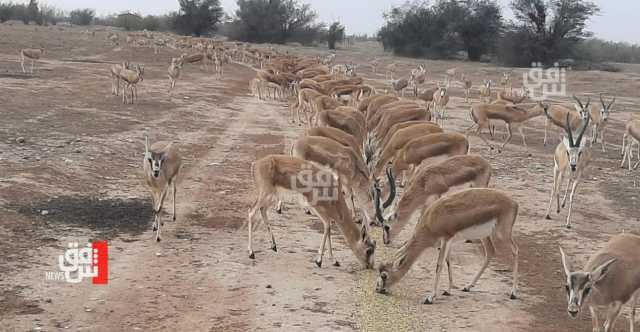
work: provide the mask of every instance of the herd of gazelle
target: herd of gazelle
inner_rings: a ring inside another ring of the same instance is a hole
[[[422,94],[418,93],[417,85],[423,82],[426,72],[423,65],[412,72],[409,83],[394,81],[394,85],[414,88],[415,95],[429,104],[385,94],[381,95],[355,75],[355,66],[329,67],[335,60],[335,55],[320,59],[313,59],[261,54],[245,47],[239,51],[239,59],[264,67],[264,59],[269,58],[269,65],[260,72],[251,89],[261,97],[265,89],[274,89],[274,95],[293,94],[291,108],[298,112],[298,121],[302,123],[300,112],[306,112],[308,128],[303,136],[293,144],[289,155],[269,155],[252,164],[252,173],[258,193],[247,218],[249,258],[255,259],[252,240],[258,212],[271,237],[271,248],[277,252],[277,245],[267,215],[270,208],[279,207],[292,194],[321,219],[325,228],[315,263],[321,267],[327,243],[330,259],[339,266],[332,253],[331,226],[337,225],[355,256],[365,268],[377,268],[376,291],[385,293],[404,276],[427,248],[438,248],[433,292],[423,302],[432,304],[438,294],[439,276],[446,262],[448,270],[449,285],[444,294],[451,295],[453,279],[449,257],[453,243],[459,240],[478,240],[483,248],[484,260],[479,270],[463,290],[470,291],[476,284],[495,254],[497,241],[508,244],[513,255],[513,281],[510,297],[516,299],[518,279],[518,247],[511,236],[518,213],[518,203],[507,193],[489,187],[492,171],[491,165],[482,156],[469,154],[469,143],[464,135],[444,131],[442,120],[449,97],[447,93],[451,80],[458,74],[456,69],[447,71],[446,83]],[[569,210],[566,226],[570,226],[571,208],[576,188],[593,155],[584,133],[592,125],[591,146],[599,141],[605,151],[605,129],[615,98],[607,103],[601,94],[599,105],[584,104],[576,97],[575,111],[562,105],[552,105],[540,102],[525,104],[526,92],[520,97],[513,97],[510,75],[505,74],[500,82],[503,89],[496,101],[490,102],[492,81],[484,81],[480,89],[481,104],[474,104],[469,111],[474,124],[466,133],[475,132],[487,145],[491,146],[481,133],[495,120],[504,121],[508,134],[500,149],[511,140],[513,129],[518,129],[526,146],[522,124],[533,117],[545,115],[545,145],[548,123],[561,127],[566,134],[554,153],[554,183],[548,208],[547,219],[555,196],[559,212],[562,177],[569,176],[562,206],[569,197]],[[624,234],[613,237],[605,247],[593,255],[582,271],[571,272],[567,257],[561,248],[562,262],[567,279],[568,313],[574,317],[588,298],[594,326],[599,327],[598,307],[606,307],[605,330],[612,329],[623,305],[632,302],[631,326],[632,330],[640,286],[640,237]],[[176,183],[181,167],[180,153],[174,143],[160,141],[150,146],[146,136],[143,167],[146,183],[152,192],[156,241],[161,241],[161,213],[166,195],[171,188],[173,195],[173,218],[175,222]],[[136,84],[143,80],[144,66],[124,63],[111,66],[112,92],[118,96],[122,80],[123,103],[136,98]],[[370,227],[381,226],[384,244],[391,244],[409,224],[415,229],[389,262],[374,266],[375,242]],[[626,161],[630,170],[640,164],[640,120],[632,120],[626,126],[622,144],[623,168]],[[170,90],[174,88],[185,63],[207,62],[207,52],[172,58],[168,71]],[[44,53],[44,49],[23,49],[20,53],[23,72],[26,59],[32,59],[31,73],[35,63]],[[223,52],[214,52],[213,59],[218,76],[222,75]],[[462,75],[466,102],[469,98],[472,83]],[[396,175],[402,173],[404,191],[399,195],[396,186]],[[387,75],[392,79],[398,69],[395,63],[386,67]],[[633,152],[636,145],[639,161],[632,167]],[[383,188],[380,176],[386,177],[388,188]],[[355,211],[361,211],[365,220],[359,221]],[[371,67],[377,68],[379,61],[375,60]],[[323,179],[315,184],[308,179]]]

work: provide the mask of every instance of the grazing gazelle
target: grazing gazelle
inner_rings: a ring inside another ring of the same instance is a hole
[[[548,208],[547,210],[546,219],[551,220],[550,213],[555,195],[557,206],[557,213],[560,213],[560,192],[564,174],[566,174],[568,178],[562,205],[565,206],[570,187],[569,205],[566,223],[566,228],[571,228],[571,211],[575,192],[584,171],[588,166],[591,160],[592,155],[591,150],[586,141],[583,141],[583,136],[589,124],[589,117],[588,117],[581,130],[577,139],[574,141],[572,131],[570,127],[570,117],[567,113],[565,130],[567,134],[556,148],[554,158],[554,182],[550,197]]]
[[[383,209],[390,208],[388,213],[383,214],[378,200],[376,200],[376,216],[381,224],[386,225],[383,235],[384,243],[387,244],[397,236],[409,222],[417,220],[421,213],[438,199],[444,195],[467,187],[484,188],[488,186],[492,172],[491,166],[487,160],[478,155],[462,155],[452,157],[438,164],[419,167],[406,188],[400,200],[393,201],[394,196],[382,206]],[[389,182],[394,183],[393,177]]]
[[[173,195],[173,220],[176,221],[176,181],[181,168],[181,157],[177,146],[173,143],[161,142],[157,142],[149,146],[148,138],[145,134],[145,153],[143,162],[143,166],[145,181],[151,192],[153,201],[154,217],[154,221],[153,228],[156,233],[156,241],[160,241],[160,226],[164,224],[160,220],[160,215],[165,197],[170,186],[172,187]]]
[[[277,251],[277,246],[267,218],[267,208],[277,205],[278,199],[286,198],[287,194],[293,194],[302,200],[321,220],[324,226],[323,238],[316,261],[317,266],[322,265],[325,244],[328,240],[330,257],[333,258],[330,236],[330,227],[332,222],[338,225],[347,243],[360,263],[366,268],[372,268],[376,243],[369,236],[366,225],[359,229],[353,219],[342,193],[340,179],[337,175],[326,168],[320,168],[316,164],[297,158],[280,155],[269,155],[255,162],[252,166],[252,172],[257,191],[257,197],[249,211],[248,220],[248,246],[249,258],[254,259],[255,255],[252,246],[253,221],[259,211],[262,219],[271,237],[272,250]],[[336,260],[333,265],[340,265]]]
[[[627,123],[623,137],[622,145],[622,149],[623,159],[621,165],[623,167],[626,160],[628,160],[629,171],[630,170],[637,168],[640,163],[640,119],[633,119]],[[634,143],[639,145],[638,152],[638,161],[632,168],[631,164],[633,156],[633,152],[632,151]]]
[[[26,58],[30,59],[31,61],[31,66],[30,73],[33,74],[35,62],[41,58],[45,53],[45,52],[44,48],[40,48],[34,49],[26,48],[28,49],[21,49],[20,54],[21,65],[23,73],[27,73],[26,72],[24,65]]]
[[[624,305],[628,303],[631,307],[631,313],[629,318],[630,332],[634,332],[636,306],[640,303],[640,254],[640,236],[624,233],[613,236],[608,242],[605,247],[594,253],[581,271],[571,271],[571,267],[564,251],[560,248],[563,268],[566,279],[566,288],[568,303],[567,312],[571,318],[575,318],[586,302],[591,314],[593,331],[600,331],[599,310],[605,309],[604,332],[612,332]]]
[[[494,240],[498,240],[510,245],[513,256],[513,283],[510,295],[510,299],[516,299],[517,293],[518,271],[518,247],[512,236],[513,227],[518,215],[518,203],[513,200],[509,194],[492,189],[480,188],[473,188],[464,190],[439,199],[419,217],[413,235],[395,254],[392,261],[382,264],[378,269],[379,274],[377,279],[376,292],[385,294],[388,288],[400,281],[427,248],[436,247],[440,248],[436,267],[433,293],[425,299],[424,304],[433,304],[437,295],[439,278],[444,263],[449,257],[449,253],[453,242],[457,240],[481,240],[485,256],[482,266],[471,282],[462,291],[469,292],[476,284],[488,265],[490,260],[495,254]],[[449,288],[445,295],[451,294],[451,282]]]
[[[615,96],[608,105],[606,104],[603,98],[603,94],[600,95],[601,108],[596,104],[593,105],[590,110],[590,114],[592,121],[592,137],[591,142],[592,146],[597,143],[598,137],[599,135],[600,137],[603,152],[606,152],[605,134],[606,126],[608,122],[609,115],[616,100]]]

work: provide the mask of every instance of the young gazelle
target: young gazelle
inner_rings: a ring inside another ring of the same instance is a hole
[[[323,240],[318,253],[316,264],[321,267],[324,251],[325,241],[329,243],[329,255],[332,256],[330,233],[331,222],[336,223],[343,234],[348,245],[356,257],[365,268],[372,268],[376,244],[369,236],[366,225],[359,229],[352,219],[352,214],[346,203],[342,193],[340,179],[336,174],[325,168],[320,168],[314,163],[297,158],[279,155],[269,155],[255,162],[252,166],[252,171],[257,191],[257,197],[249,211],[248,220],[248,246],[249,258],[254,259],[255,255],[252,246],[253,221],[259,211],[271,237],[272,250],[277,251],[276,243],[267,218],[267,210],[278,202],[278,198],[285,198],[287,194],[293,194],[306,203],[321,220],[324,226]]]
[[[606,152],[605,134],[606,126],[608,122],[609,115],[616,100],[615,96],[607,106],[603,98],[603,94],[600,94],[600,101],[602,106],[600,107],[596,104],[593,105],[590,110],[590,115],[593,122],[592,125],[592,137],[591,142],[592,146],[597,143],[598,136],[600,136],[602,148],[602,152]]]
[[[495,252],[494,240],[499,240],[510,245],[513,256],[513,283],[510,295],[510,299],[516,299],[518,278],[518,247],[512,236],[512,230],[518,214],[518,203],[513,200],[509,194],[492,189],[478,188],[464,190],[439,199],[419,217],[413,234],[409,240],[396,252],[392,261],[382,264],[378,269],[379,273],[376,288],[377,293],[385,294],[389,288],[401,280],[420,256],[427,248],[440,247],[436,268],[433,293],[424,300],[425,305],[434,303],[437,295],[439,278],[444,262],[448,260],[451,247],[453,242],[459,240],[481,240],[485,255],[483,264],[470,283],[462,290],[468,292],[474,287],[488,265]],[[449,290],[444,295],[450,294],[452,278],[450,278]]]
[[[623,159],[621,165],[622,169],[624,167],[624,163],[628,160],[628,166],[630,171],[633,169],[637,168],[640,163],[640,119],[633,119],[627,123],[623,137],[622,146],[622,151]],[[634,142],[639,145],[638,151],[638,161],[632,168],[631,164],[633,156],[633,148]]]
[[[31,61],[31,66],[30,73],[33,74],[35,62],[41,58],[45,53],[45,51],[43,48],[33,49],[28,48],[26,49],[21,49],[20,53],[20,57],[21,65],[23,73],[27,73],[26,72],[24,65],[26,59],[30,59]]]
[[[123,103],[126,104],[128,99],[127,91],[131,91],[131,104],[133,104],[137,98],[137,84],[143,81],[144,70],[144,66],[140,65],[136,65],[135,70],[123,69],[118,75],[121,80],[123,80],[124,85],[123,90]]]
[[[170,186],[172,187],[173,195],[173,220],[176,221],[176,181],[181,168],[181,157],[177,146],[173,143],[161,142],[157,142],[150,146],[146,135],[145,137],[145,153],[143,163],[144,176],[145,181],[151,192],[153,201],[154,219],[153,230],[156,231],[156,241],[160,241],[160,226],[164,224],[160,219],[160,215],[165,197]]]
[[[622,307],[626,304],[631,305],[631,313],[629,318],[630,332],[635,331],[635,316],[636,308],[640,302],[640,243],[640,237],[632,234],[620,234],[612,237],[604,248],[594,253],[581,271],[571,271],[571,267],[564,251],[560,247],[563,269],[566,279],[566,288],[568,303],[567,312],[571,318],[576,318],[583,305],[587,302],[591,314],[593,331],[600,331],[599,310],[604,309],[606,314],[603,326],[605,332],[613,332],[616,321],[620,314]]]
[[[422,166],[417,169],[416,173],[406,188],[400,200],[386,202],[380,207],[380,202],[376,200],[376,216],[381,224],[388,225],[383,234],[384,243],[387,244],[397,236],[408,223],[417,220],[421,213],[443,195],[468,187],[481,188],[487,187],[491,178],[492,170],[490,163],[480,155],[462,155],[452,157],[438,164]],[[388,213],[381,210],[389,208]]]
[[[591,160],[592,155],[590,147],[588,147],[587,140],[583,141],[583,136],[589,124],[590,117],[588,117],[581,130],[577,139],[574,142],[572,131],[570,127],[570,117],[567,113],[565,130],[567,135],[557,147],[555,151],[554,160],[554,182],[550,197],[549,203],[546,216],[546,219],[551,220],[550,213],[553,201],[555,195],[557,206],[557,213],[560,213],[560,193],[563,177],[565,174],[569,177],[567,183],[563,200],[562,207],[564,207],[567,199],[567,194],[571,185],[571,190],[569,198],[569,207],[566,222],[566,227],[571,229],[571,211],[575,192],[584,171],[588,166]]]
[[[170,85],[169,92],[171,92],[175,86],[177,80],[180,78],[183,65],[183,58],[181,57],[179,58],[172,58],[171,63],[168,69],[168,74]]]

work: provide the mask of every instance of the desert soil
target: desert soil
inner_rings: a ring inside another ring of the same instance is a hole
[[[240,230],[255,193],[250,170],[251,162],[268,154],[285,153],[304,128],[290,124],[285,103],[259,100],[249,95],[248,82],[256,71],[247,65],[230,64],[222,81],[197,66],[189,66],[170,96],[166,71],[170,57],[179,52],[165,49],[155,56],[152,49],[109,46],[102,32],[90,39],[74,28],[41,28],[0,25],[0,238],[0,331],[303,331],[587,331],[591,320],[585,312],[577,321],[568,319],[558,246],[562,245],[578,267],[613,234],[624,232],[640,233],[640,173],[619,169],[621,137],[625,122],[640,108],[640,66],[626,65],[622,73],[568,72],[568,92],[595,99],[600,91],[619,98],[607,134],[607,152],[594,147],[594,161],[585,176],[574,205],[573,230],[563,228],[566,209],[549,221],[544,219],[552,179],[553,153],[560,131],[552,129],[552,145],[542,145],[544,121],[539,117],[526,125],[530,157],[521,144],[518,134],[502,153],[491,152],[476,138],[472,138],[472,151],[490,159],[495,175],[490,186],[510,192],[521,206],[514,236],[520,247],[521,289],[519,300],[507,299],[511,283],[511,256],[505,253],[492,264],[471,294],[456,289],[451,297],[439,297],[435,305],[421,305],[432,286],[436,250],[427,251],[405,279],[387,296],[375,294],[375,272],[363,271],[338,233],[334,236],[335,252],[342,266],[317,268],[313,262],[322,235],[319,219],[305,215],[298,204],[288,203],[282,216],[269,212],[280,251],[270,252],[267,234],[262,228],[254,241],[256,260],[247,258],[245,230]],[[145,133],[152,139],[178,142],[185,162],[178,184],[177,222],[164,215],[163,242],[154,242],[150,196],[143,184],[141,172]],[[75,284],[46,280],[45,273],[58,271],[58,259],[70,241],[109,240],[109,285]],[[361,75],[382,90],[387,84],[383,74],[375,74],[364,65],[375,55],[381,55],[385,64],[397,61],[404,76],[419,62],[426,62],[431,81],[442,80],[445,69],[458,67],[477,83],[488,76],[496,80],[505,68],[463,62],[414,60],[385,56],[376,44],[362,44],[353,49],[338,51],[338,62],[359,62]],[[138,86],[139,100],[135,105],[122,105],[120,98],[110,94],[109,66],[124,60],[145,64],[145,80]],[[458,244],[451,253],[457,287],[466,284],[481,264],[481,249],[477,244]],[[461,132],[471,124],[461,88],[453,84],[447,129]],[[40,45],[49,50],[34,75],[22,74],[17,61],[19,48]],[[377,263],[386,260],[398,246],[384,247],[378,232]],[[322,49],[286,48],[294,54],[322,54]],[[621,320],[617,331],[627,331],[628,325]]]

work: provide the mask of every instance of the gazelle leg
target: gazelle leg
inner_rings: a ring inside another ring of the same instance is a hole
[[[277,252],[277,247],[274,235],[271,229],[267,216],[267,211],[264,207],[260,209],[261,216],[271,238],[271,244],[272,242],[271,249],[275,252]]]
[[[503,143],[500,149],[499,148],[499,152],[502,150],[504,150],[505,145],[511,141],[513,135],[512,134],[512,130],[511,125],[510,123],[506,123],[507,131],[508,134],[507,137]]]
[[[175,223],[176,219],[176,190],[177,192],[176,185],[176,179],[174,179],[172,180],[173,190],[173,220]]]
[[[554,199],[554,195],[555,196],[557,197],[558,209],[558,213],[559,211],[559,194],[557,194],[558,189],[559,189],[561,178],[561,174],[557,166],[554,166],[554,180],[547,211],[546,216],[546,220],[551,220],[550,213]]]
[[[258,204],[250,209],[250,211],[248,215],[248,220],[247,224],[248,230],[248,250],[250,260],[256,258],[252,249],[252,242],[253,222],[254,218],[259,208]]]
[[[565,208],[570,186],[572,182],[570,175],[567,184],[565,188],[564,194],[562,202],[562,208]]]
[[[282,200],[280,199],[277,204],[275,211],[276,213],[281,214],[282,214],[283,207],[283,203],[284,204]]]
[[[623,304],[619,302],[615,302],[611,304],[610,304],[608,309],[607,312],[606,319],[604,323],[604,332],[608,332],[613,331],[615,324],[615,323],[619,316],[621,311],[622,305]]]
[[[161,225],[159,213],[156,213],[155,216],[155,224],[157,228],[156,229],[156,242],[160,242],[161,240],[161,235],[160,237],[161,231]]]
[[[480,269],[476,274],[469,285],[463,288],[463,292],[469,292],[473,288],[488,266],[491,258],[495,255],[495,249],[489,238],[485,238],[481,240],[484,254],[484,259],[483,264]]]
[[[526,151],[528,152],[528,147],[526,143],[526,140],[523,127],[521,126],[519,126],[518,129],[520,133],[522,138],[523,146],[524,146]]]
[[[21,65],[23,73],[27,73],[26,72],[24,65],[24,60],[25,62],[24,56],[21,56]]]
[[[447,241],[443,240],[440,250],[437,262],[434,282],[434,286],[432,295],[427,297],[424,302],[424,304],[433,304],[437,296],[437,292],[439,279],[443,266],[444,261],[448,254],[449,249],[451,245],[451,240]]]
[[[333,266],[338,267],[340,266],[339,260],[335,259],[332,250],[331,231],[332,230],[329,230],[328,237],[327,239],[328,243],[329,259],[334,261]]]
[[[625,150],[625,145],[627,137],[627,136],[626,132],[623,136],[622,143],[621,151],[621,155],[624,155],[626,151]]]
[[[580,179],[580,174],[579,176],[575,178],[571,192],[569,200],[569,208],[567,217],[566,226],[567,228],[571,228],[571,219],[572,204],[577,187]]]
[[[321,245],[318,252],[318,257],[317,257],[315,262],[318,267],[322,266],[323,257],[325,246],[326,243],[330,233],[330,221],[328,221],[322,220],[324,228],[324,230]]]
[[[513,258],[514,259],[513,266],[513,284],[511,292],[510,297],[512,300],[517,298],[518,285],[519,271],[519,249],[513,238],[511,238],[511,246]]]
[[[599,332],[600,330],[598,315],[597,311],[596,310],[593,306],[589,306],[589,310],[591,315],[592,321],[592,331],[595,332]]]
[[[603,128],[601,131],[601,139],[602,151],[605,152],[606,152],[605,134],[605,130]]]
[[[448,287],[448,289],[443,292],[443,295],[446,296],[450,296],[453,288],[454,286],[453,277],[453,273],[451,267],[449,256],[447,256],[445,260],[447,266],[448,278],[449,282]]]

